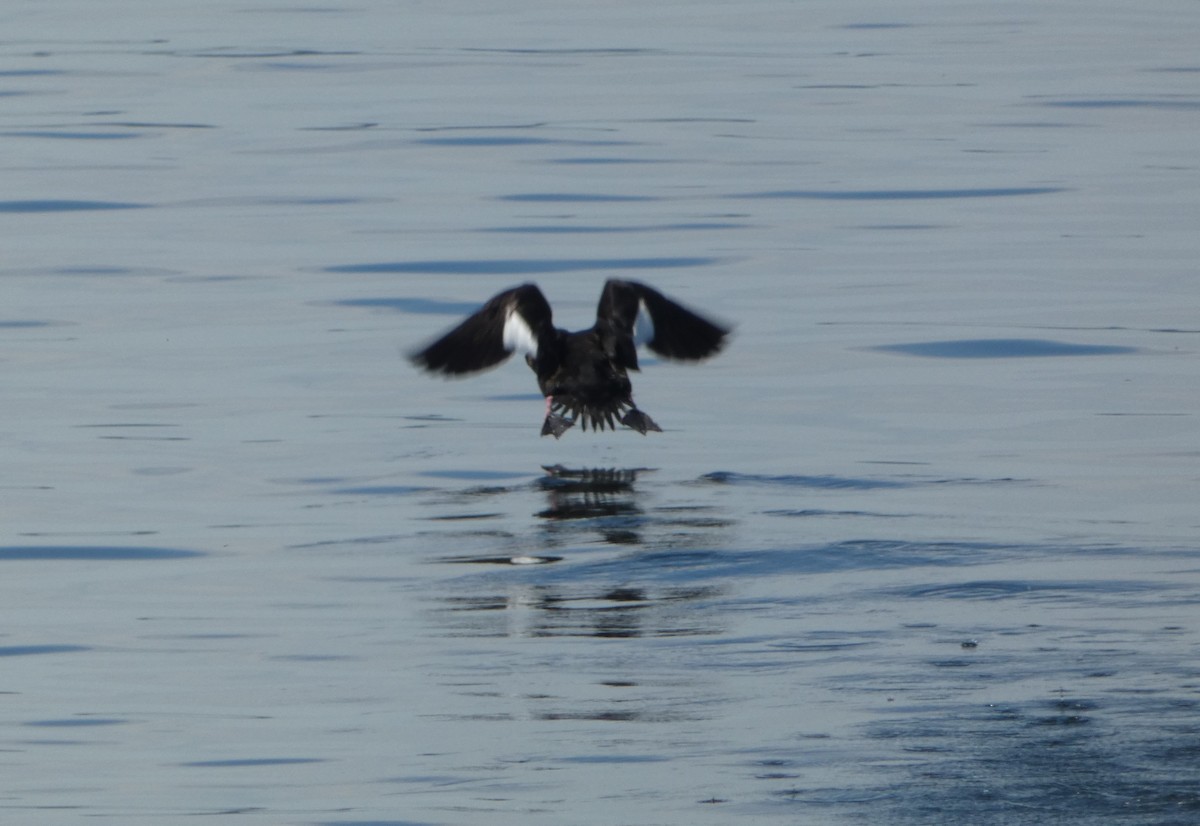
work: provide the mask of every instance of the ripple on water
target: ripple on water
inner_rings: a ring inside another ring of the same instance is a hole
[[[491,233],[565,235],[570,234],[590,235],[632,233],[652,233],[682,231],[708,231],[746,228],[745,224],[710,222],[685,223],[650,225],[620,225],[540,224],[517,226],[499,226],[480,228],[478,232]]]
[[[262,758],[240,758],[220,759],[186,762],[178,765],[187,767],[210,768],[238,768],[294,765],[327,762],[324,758],[270,757]]]
[[[868,348],[874,351],[933,358],[964,359],[991,359],[1115,355],[1138,353],[1138,348],[1126,346],[1083,344],[1040,339],[966,339],[884,345]]]
[[[37,560],[120,561],[184,559],[203,556],[205,552],[183,549],[155,547],[122,546],[56,545],[23,545],[19,546],[0,546],[0,561]]]
[[[67,644],[32,644],[26,645],[0,646],[0,657],[20,657],[24,656],[82,652],[92,650],[90,646]]]
[[[145,208],[148,204],[127,202],[84,200],[54,199],[33,199],[29,200],[8,200],[0,201],[0,213],[49,213],[62,212],[119,210]]]
[[[539,259],[475,259],[398,261],[335,265],[324,268],[324,272],[350,274],[381,274],[385,273],[406,274],[486,275],[530,275],[599,270],[636,270],[695,267],[711,265],[723,260],[715,257],[647,257],[643,258]]]
[[[1165,756],[1181,738],[1180,720],[1195,709],[1172,709],[1149,721],[1131,705],[1067,696],[995,706],[946,707],[936,715],[903,716],[870,727],[870,736],[877,741],[904,742],[908,760],[894,784],[875,788],[886,796],[872,814],[883,822],[900,824],[963,823],[997,826],[1018,823],[1051,823],[1074,826],[1101,822],[1123,824],[1181,824],[1193,822],[1200,811],[1200,793],[1194,783],[1194,760]]]
[[[1061,598],[1068,595],[1085,596],[1094,599],[1096,595],[1109,594],[1166,593],[1172,590],[1168,583],[1153,581],[1133,581],[1106,579],[1100,581],[1036,580],[988,580],[943,584],[910,586],[894,591],[902,597],[921,599],[979,599],[983,600],[1004,599],[1020,596],[1035,598]]]
[[[127,724],[131,720],[123,718],[78,716],[80,717],[47,719],[28,721],[21,725],[45,728],[77,728],[98,727]]]
[[[833,201],[890,201],[960,199],[1008,197],[1050,194],[1068,191],[1062,187],[1031,187],[1009,187],[937,189],[855,190],[786,190],[766,191],[728,196],[738,198],[824,200]]]
[[[334,302],[336,306],[357,307],[391,310],[404,313],[428,315],[443,315],[458,316],[470,314],[479,309],[481,305],[476,302],[443,301],[416,297],[398,297],[390,298],[383,297],[379,298],[346,299]]]
[[[1087,98],[1046,100],[1040,101],[1040,105],[1048,107],[1072,109],[1153,109],[1191,111],[1200,110],[1200,101],[1193,95],[1185,96],[1165,96],[1149,98]]]
[[[907,482],[891,480],[825,475],[771,475],[749,474],[725,471],[717,471],[702,475],[701,480],[718,484],[739,485],[758,485],[803,488],[830,489],[849,489],[866,490],[884,488],[900,488],[910,486]]]
[[[25,329],[38,329],[59,324],[62,322],[56,322],[40,320],[0,320],[0,329],[16,330]]]

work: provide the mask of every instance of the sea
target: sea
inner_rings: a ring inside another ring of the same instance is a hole
[[[454,0],[9,1],[0,14],[0,822],[18,824],[280,824],[284,826],[957,826],[1193,826],[1200,818],[1200,5],[1182,0],[969,3],[860,0],[614,0],[604,3]],[[569,430],[560,440],[539,435],[545,403],[521,358],[457,381],[423,375],[406,357],[506,288],[536,282],[566,329],[589,327],[607,278],[640,281],[735,330],[725,351],[699,365],[643,354],[633,393],[664,432]]]

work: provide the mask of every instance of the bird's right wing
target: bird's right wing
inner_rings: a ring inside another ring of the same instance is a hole
[[[716,354],[723,346],[731,330],[686,308],[654,289],[637,282],[612,279],[606,282],[597,311],[597,328],[610,327],[615,336],[614,350],[618,361],[628,368],[637,369],[635,348],[643,344],[665,358],[686,361],[698,361]]]

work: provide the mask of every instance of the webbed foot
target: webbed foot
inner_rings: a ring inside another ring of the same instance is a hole
[[[571,427],[575,424],[575,420],[556,414],[548,414],[545,418],[541,432],[541,436],[552,435],[557,439]]]
[[[642,411],[636,408],[632,408],[620,418],[620,422],[644,435],[649,431],[662,432],[660,427],[652,418]]]

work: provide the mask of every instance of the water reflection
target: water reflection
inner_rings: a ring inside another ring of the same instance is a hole
[[[682,584],[661,578],[658,557],[689,534],[679,531],[680,525],[712,529],[713,519],[689,511],[681,518],[677,508],[647,505],[648,494],[636,484],[651,468],[572,468],[558,465],[542,467],[545,472],[532,486],[546,496],[546,507],[532,514],[531,536],[516,538],[522,553],[444,558],[443,562],[521,566],[525,569],[513,579],[487,579],[486,591],[463,595],[460,588],[440,598],[435,623],[451,636],[484,637],[545,637],[582,636],[602,638],[671,637],[720,633],[720,624],[703,606],[721,592],[713,585]],[[530,489],[524,485],[514,488],[489,488],[488,496],[513,494]],[[617,545],[620,555],[596,558],[599,551]],[[658,538],[653,528],[669,526],[668,535]],[[564,561],[567,566],[524,567]]]
[[[634,486],[639,474],[651,471],[646,468],[616,469],[570,469],[558,465],[543,467],[547,475],[538,480],[538,486],[547,493],[548,507],[537,513],[536,517],[556,523],[595,519],[595,529],[606,543],[624,545],[641,543],[642,537],[637,529],[643,522],[644,511],[637,502],[637,492]]]
[[[719,589],[709,586],[675,586],[599,583],[548,582],[537,584],[515,584],[507,589],[486,594],[445,596],[434,613],[436,623],[448,637],[513,637],[536,638],[562,637],[628,638],[713,635],[721,633],[723,625],[704,608],[704,603],[719,596]]]
[[[453,523],[516,519],[526,525],[526,529],[472,529],[463,534],[477,538],[486,536],[510,546],[499,553],[465,554],[439,557],[439,562],[457,564],[527,565],[561,561],[566,557],[577,559],[610,546],[638,551],[637,561],[659,553],[681,558],[698,546],[711,547],[718,533],[733,524],[727,517],[713,513],[712,506],[689,500],[686,504],[659,503],[658,499],[672,488],[659,486],[644,490],[637,483],[644,474],[654,473],[652,468],[569,468],[559,465],[543,467],[544,475],[533,480],[504,484],[475,485],[444,494],[429,503],[440,509],[424,518],[430,522]],[[448,478],[502,480],[526,474],[490,471],[426,471],[425,475]],[[337,492],[389,492],[391,488],[358,487],[341,489]],[[544,507],[528,511],[530,496],[544,495]]]

